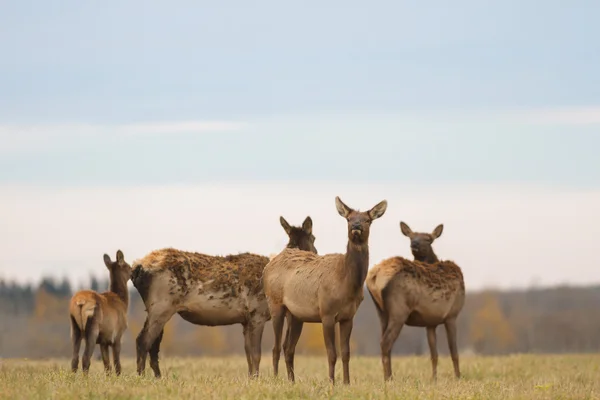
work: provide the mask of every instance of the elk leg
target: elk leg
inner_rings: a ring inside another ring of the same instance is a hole
[[[390,380],[392,376],[391,359],[391,353],[393,346],[401,331],[405,321],[406,317],[401,318],[403,319],[390,319],[387,326],[385,331],[382,336],[381,341],[381,347],[382,361],[384,372],[384,380]]]
[[[287,345],[284,346],[284,350],[287,373],[288,373],[288,381],[295,382],[294,364],[295,352],[296,346],[300,337],[302,330],[303,326],[303,322],[289,314],[288,325],[288,340]]]
[[[281,351],[281,339],[285,314],[286,310],[282,305],[277,306],[272,306],[271,316],[272,318],[272,323],[274,331],[273,363],[274,376],[278,376],[278,368]]]
[[[113,357],[113,361],[115,369],[115,373],[118,377],[120,375],[122,370],[121,367],[120,357],[121,347],[121,336],[117,336],[119,337],[116,337],[112,347]]]
[[[380,308],[376,301],[374,299],[372,294],[371,297],[373,301],[375,307],[380,321],[381,331],[382,336],[387,327],[388,321],[388,313],[384,310],[380,309]]]
[[[350,352],[350,339],[353,326],[353,319],[348,319],[350,320],[340,321],[340,341],[342,357],[343,369],[343,376],[344,384],[350,384],[349,370]]]
[[[289,347],[289,343],[291,330],[291,322],[292,316],[288,309],[285,315],[286,325],[287,325],[283,342],[283,347],[285,353],[285,349]]]
[[[146,361],[147,352],[143,342],[143,338],[148,330],[149,322],[149,314],[145,321],[142,329],[138,335],[136,339],[136,351],[137,371],[140,376],[144,373]]]
[[[335,367],[337,359],[337,353],[335,345],[335,319],[332,317],[322,318],[323,331],[325,344],[326,347],[329,365],[329,378],[331,383],[334,384],[335,382]]]
[[[86,344],[82,358],[82,370],[84,374],[87,374],[89,371],[91,360],[96,344],[99,333],[99,327],[97,321],[97,314],[96,314],[90,318],[88,318],[85,329],[85,338]]]
[[[254,367],[253,369],[252,354],[251,325],[249,322],[243,323],[244,348],[247,360],[248,370],[248,375],[251,379],[253,377]]]
[[[427,338],[430,351],[431,360],[432,366],[432,379],[435,381],[437,378],[437,372],[438,356],[437,347],[436,330],[436,327],[426,327],[427,333]]]
[[[109,355],[109,348],[108,344],[104,343],[101,343],[100,346],[102,360],[104,365],[104,369],[107,375],[111,372],[110,358]]]
[[[445,326],[447,334],[448,343],[454,368],[456,378],[460,378],[461,374],[460,373],[459,363],[459,359],[457,347],[457,333],[456,320],[452,319],[445,322]]]
[[[262,338],[266,321],[262,321],[256,323],[252,325],[253,327],[250,333],[251,343],[251,352],[253,368],[254,368],[253,375],[258,378],[259,374],[259,368],[261,359],[262,351]]]
[[[82,333],[79,327],[75,321],[73,317],[71,317],[71,336],[73,352],[72,354],[71,367],[72,372],[77,372],[79,361],[79,354],[81,345],[82,337]]]
[[[156,378],[160,378],[161,374],[159,366],[159,357],[160,345],[163,338],[164,329],[162,329],[153,343],[149,350],[150,362],[150,366],[154,373]]]
[[[166,303],[154,304],[152,308],[148,310],[148,314],[144,326],[136,339],[137,361],[137,371],[140,376],[144,373],[147,355],[151,346],[159,336],[165,325],[174,314],[174,311],[171,305]],[[160,371],[157,357],[156,364],[155,376],[160,375]],[[157,352],[155,356],[159,356]]]

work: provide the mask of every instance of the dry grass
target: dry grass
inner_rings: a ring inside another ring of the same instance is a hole
[[[124,373],[120,378],[103,375],[101,362],[93,360],[92,369],[88,378],[70,373],[68,360],[33,361],[29,360],[0,360],[0,398],[21,399],[137,399],[196,398],[201,399],[300,398],[311,399],[318,398],[359,399],[380,398],[491,399],[544,398],[579,399],[600,398],[600,355],[519,355],[504,357],[465,357],[461,358],[463,377],[459,382],[453,379],[450,359],[446,357],[440,359],[438,383],[430,382],[430,365],[427,357],[396,357],[393,363],[395,378],[393,382],[384,385],[379,358],[372,357],[354,357],[351,361],[351,386],[347,387],[340,384],[333,387],[327,383],[327,365],[325,357],[296,357],[297,383],[292,386],[283,376],[273,378],[270,356],[264,355],[261,363],[262,375],[258,380],[251,381],[246,378],[246,362],[244,357],[177,359],[166,357],[162,360],[164,378],[156,381],[148,369],[146,377],[137,377],[134,372],[134,360],[124,360]],[[341,379],[341,365],[339,361],[336,379]],[[280,366],[286,374],[282,359]]]

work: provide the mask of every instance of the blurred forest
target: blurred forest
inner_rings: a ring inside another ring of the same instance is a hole
[[[551,353],[574,352],[600,352],[600,321],[597,311],[600,300],[600,285],[584,287],[561,286],[552,288],[533,288],[525,290],[467,292],[466,304],[459,318],[459,346],[462,353],[491,354],[504,354],[518,352]],[[74,290],[66,279],[61,281],[47,276],[36,287],[17,284],[0,280],[0,357],[25,357],[32,358],[55,357],[70,357],[71,351],[68,311],[68,302]],[[166,326],[161,348],[161,356],[183,356],[243,354],[242,326],[204,327],[192,325],[176,315]],[[365,298],[356,316],[352,337],[353,354],[378,355],[380,330],[377,315],[370,296],[365,290]],[[137,292],[132,288],[129,312],[129,328],[124,337],[123,356],[135,356],[135,338],[141,329],[146,315],[143,304]],[[394,354],[428,354],[425,329],[405,327],[394,347]],[[321,324],[305,324],[297,350],[297,354],[325,354]],[[263,339],[263,353],[270,354],[273,341],[272,325],[268,322]],[[92,277],[86,288],[102,291],[107,290],[108,282]],[[441,325],[437,330],[440,354],[448,354],[444,329]]]

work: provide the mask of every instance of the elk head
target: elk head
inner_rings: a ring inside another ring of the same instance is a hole
[[[336,197],[335,202],[339,214],[347,220],[348,224],[348,237],[350,242],[357,244],[362,244],[367,243],[369,235],[370,225],[376,219],[381,217],[385,212],[387,208],[387,201],[383,200],[368,211],[362,212],[354,210],[343,203],[339,197]]]
[[[298,249],[312,252],[316,254],[317,250],[314,245],[315,238],[312,232],[312,219],[308,215],[300,227],[291,226],[281,215],[280,222],[282,226],[289,238],[286,248],[298,248]]]
[[[109,271],[110,275],[110,282],[126,282],[130,279],[132,271],[130,265],[124,260],[124,256],[122,250],[118,250],[116,254],[116,261],[113,262],[110,257],[106,254],[103,255],[105,265]]]
[[[438,225],[433,231],[432,233],[419,233],[413,232],[407,224],[401,221],[400,224],[401,232],[411,240],[411,251],[415,260],[426,262],[434,262],[438,260],[434,253],[432,247],[432,243],[443,233],[443,224]]]

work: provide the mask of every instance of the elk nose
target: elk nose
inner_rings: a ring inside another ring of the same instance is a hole
[[[361,225],[359,224],[353,224],[351,229],[354,231],[355,230],[362,231]]]

